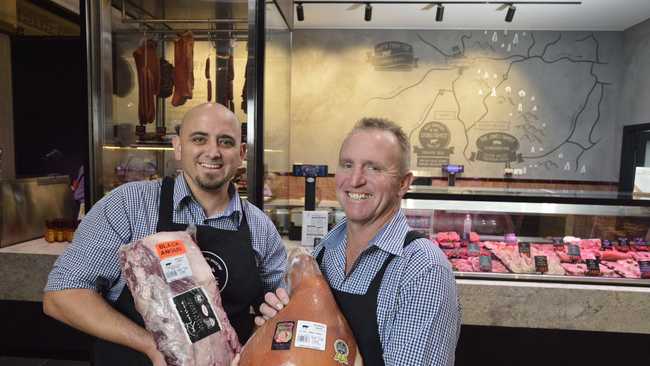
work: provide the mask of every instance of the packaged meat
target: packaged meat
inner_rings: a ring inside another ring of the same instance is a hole
[[[188,99],[192,99],[194,83],[193,68],[193,51],[194,41],[192,31],[188,31],[179,36],[179,39],[174,42],[174,91],[172,99],[172,106],[178,106],[183,105]]]
[[[290,288],[290,302],[274,317],[268,321],[253,334],[244,347],[241,354],[240,366],[270,366],[303,365],[317,366],[332,365],[363,365],[353,334],[345,318],[339,309],[327,282],[323,277],[316,262],[313,257],[300,249],[290,252],[287,283]]]
[[[136,308],[144,320],[146,329],[153,334],[158,348],[164,355],[168,366],[229,365],[236,352],[240,351],[240,345],[235,331],[230,324],[223,309],[217,283],[201,251],[187,232],[161,232],[136,241],[121,248],[119,254],[122,273],[133,296]]]

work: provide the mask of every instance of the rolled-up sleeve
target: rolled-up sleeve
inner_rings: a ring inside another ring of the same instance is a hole
[[[118,251],[121,246],[131,241],[131,228],[124,199],[118,190],[107,196],[95,204],[83,220],[76,232],[71,244],[56,261],[48,278],[45,291],[56,291],[68,289],[95,289],[97,278],[101,276],[109,280],[112,285],[116,283],[120,276]]]

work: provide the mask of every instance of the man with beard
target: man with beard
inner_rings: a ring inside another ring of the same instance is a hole
[[[165,365],[164,357],[157,349],[152,335],[143,326],[142,318],[135,309],[132,296],[119,272],[118,250],[121,246],[158,232],[183,230],[190,224],[197,225],[198,244],[219,283],[224,308],[242,343],[250,336],[254,327],[250,307],[260,305],[264,291],[273,291],[281,285],[286,263],[286,253],[276,228],[263,212],[240,198],[231,180],[242,163],[246,150],[241,141],[241,127],[234,114],[221,104],[207,103],[191,109],[185,116],[173,140],[175,158],[180,161],[182,172],[175,178],[167,177],[160,181],[131,182],[118,187],[94,205],[80,225],[72,244],[56,262],[48,280],[43,301],[45,313],[69,325],[98,338],[94,348],[94,365]]]
[[[383,119],[363,118],[349,133],[341,146],[335,180],[337,198],[347,216],[325,236],[314,250],[314,254],[340,308],[351,326],[365,365],[453,366],[461,321],[454,275],[445,255],[426,238],[410,229],[400,208],[401,200],[409,188],[413,176],[409,169],[410,148],[408,140],[401,128],[394,123]],[[282,288],[273,293],[267,293],[261,309],[263,316],[255,319],[259,326],[272,317],[290,301]]]

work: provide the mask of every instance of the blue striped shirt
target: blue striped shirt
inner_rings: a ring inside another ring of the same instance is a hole
[[[125,280],[121,277],[118,256],[118,250],[121,246],[155,233],[159,214],[159,200],[162,180],[127,183],[115,189],[94,205],[82,222],[75,234],[73,242],[56,261],[48,279],[45,291],[52,291],[81,288],[94,289],[97,276],[103,276],[113,284],[108,294],[108,300],[116,301],[124,286]],[[286,267],[286,251],[277,230],[269,218],[258,208],[247,202],[242,202],[234,187],[230,187],[230,202],[225,211],[207,218],[202,206],[194,199],[182,173],[175,180],[173,199],[173,221],[177,223],[204,225],[226,230],[237,230],[242,219],[241,213],[243,208],[251,233],[252,245],[265,291],[272,291],[283,284],[283,277]]]
[[[365,294],[372,280],[390,254],[396,255],[386,269],[378,296],[377,320],[379,336],[384,353],[384,361],[387,366],[454,365],[456,345],[460,331],[461,319],[454,276],[448,261],[444,254],[427,239],[417,239],[404,249],[403,244],[409,228],[404,214],[400,211],[380,230],[360,256],[349,275],[345,276],[345,250],[347,245],[346,220],[342,221],[325,236],[313,252],[317,255],[323,246],[327,249],[323,257],[321,269],[331,287],[339,291],[356,294]]]

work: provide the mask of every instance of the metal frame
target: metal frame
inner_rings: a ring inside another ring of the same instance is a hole
[[[265,40],[265,0],[248,0],[248,8],[249,28],[248,57],[247,102],[247,175],[248,184],[247,191],[248,201],[263,210],[263,205],[264,143],[264,78]]]
[[[103,126],[112,119],[112,61],[111,6],[111,0],[85,1],[86,37],[86,50],[88,89],[89,149],[89,165],[87,174],[90,178],[89,189],[88,193],[91,205],[98,201],[103,195],[102,154],[100,148],[103,144]],[[91,208],[86,206],[86,210]]]
[[[161,23],[166,25],[172,23],[199,23],[203,24],[207,23],[214,24],[247,24],[249,23],[248,19],[242,18],[208,19],[159,19],[151,18],[153,19],[137,18],[129,18],[126,14],[126,0],[122,0],[122,8],[121,10],[122,14],[121,21],[124,23],[154,24],[161,24]],[[133,6],[135,5],[128,2]]]

